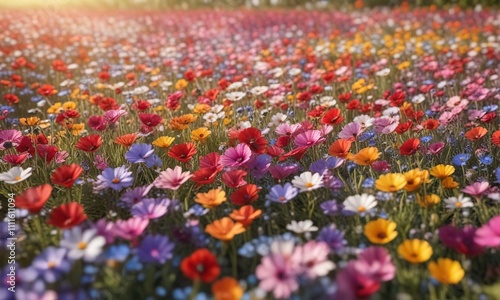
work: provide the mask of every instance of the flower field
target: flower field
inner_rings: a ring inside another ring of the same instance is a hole
[[[226,300],[249,299],[496,299],[500,293],[500,138],[499,116],[500,86],[500,14],[494,9],[471,10],[424,8],[397,7],[354,11],[257,10],[125,11],[58,11],[54,16],[42,11],[0,11],[0,100],[1,274],[0,299],[209,299]]]

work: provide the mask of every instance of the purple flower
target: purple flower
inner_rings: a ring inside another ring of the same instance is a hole
[[[113,222],[109,222],[105,219],[104,218],[99,220],[95,223],[95,229],[97,230],[97,234],[104,237],[106,241],[106,244],[110,244],[114,242],[115,238],[114,231],[114,224]]]
[[[121,196],[120,200],[125,203],[131,206],[139,202],[145,198],[153,186],[154,185],[147,185],[149,186],[137,187],[135,188],[126,192]]]
[[[250,160],[252,154],[251,150],[248,145],[242,143],[235,146],[237,147],[227,149],[224,154],[220,158],[220,162],[223,167],[236,167],[244,165],[248,161]]]
[[[134,163],[141,163],[146,162],[147,159],[152,155],[153,155],[154,149],[153,151],[152,145],[148,144],[140,143],[142,144],[133,144],[125,155],[125,157],[129,162]]]
[[[266,199],[273,202],[282,203],[286,203],[298,195],[298,189],[296,188],[291,184],[287,182],[284,186],[282,186],[278,184],[272,187],[268,194],[266,195]]]
[[[251,175],[256,179],[260,179],[266,175],[271,164],[272,159],[270,155],[265,154],[262,154],[258,155],[252,155],[251,159],[246,163],[246,167],[250,170]]]
[[[147,235],[142,241],[138,248],[138,255],[141,260],[146,263],[157,263],[164,264],[168,260],[172,258],[172,251],[174,248],[174,244],[170,242],[166,236],[158,235]]]
[[[309,171],[313,172],[311,173],[316,173],[323,174],[328,168],[327,164],[326,159],[319,159],[311,164],[309,168]]]
[[[317,240],[325,242],[329,247],[331,251],[335,252],[336,253],[341,253],[347,243],[347,242],[344,238],[344,232],[343,232],[335,227],[335,225],[330,225],[332,226],[322,228],[318,235]]]
[[[119,191],[124,188],[132,185],[134,179],[131,172],[129,172],[127,167],[123,166],[116,168],[106,168],[101,175],[98,176],[93,190],[100,190],[104,189],[111,188],[116,191]]]
[[[500,216],[496,216],[489,220],[489,222],[478,229],[477,230],[474,238],[474,242],[479,245],[486,247],[500,247]]]
[[[322,203],[320,206],[323,211],[323,214],[332,216],[340,214],[341,210],[342,210],[342,206],[337,203],[336,200],[330,200]]]
[[[299,168],[298,165],[294,164],[289,165],[283,164],[279,165],[269,166],[269,171],[274,179],[276,179],[280,180],[285,178],[293,174],[297,173]]]
[[[478,255],[484,252],[484,248],[479,245],[475,243],[474,238],[476,235],[476,228],[471,226],[467,226],[463,228],[459,228],[449,225],[439,228],[439,237],[442,243],[446,246],[453,249],[458,252],[466,255],[473,256]]]
[[[52,283],[59,279],[63,274],[68,272],[71,268],[71,262],[66,259],[67,249],[60,248],[56,248],[52,246],[49,246],[32,261],[32,266],[45,281],[49,283]]]
[[[144,200],[134,205],[131,210],[132,216],[136,216],[141,217],[148,219],[155,219],[160,217],[167,213],[169,203],[171,202],[167,199],[144,199]]]
[[[106,169],[108,166],[105,158],[100,155],[96,155],[94,160],[94,164],[96,167],[98,169],[102,171]]]
[[[374,124],[375,132],[385,134],[389,134],[393,132],[399,124],[398,120],[394,119],[390,117],[383,116],[378,118],[374,119]]]

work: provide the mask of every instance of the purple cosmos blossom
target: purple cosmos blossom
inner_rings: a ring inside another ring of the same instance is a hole
[[[152,145],[148,144],[140,143],[142,144],[133,144],[125,155],[125,157],[129,162],[134,163],[141,163],[146,162],[147,159],[152,155],[153,155],[154,149],[153,151]]]
[[[446,246],[453,249],[458,252],[467,255],[473,256],[481,254],[484,252],[484,248],[479,245],[475,243],[474,238],[476,235],[476,228],[471,226],[467,226],[463,228],[459,228],[449,225],[439,228],[439,237],[442,243]]]
[[[296,197],[298,193],[298,189],[296,188],[291,184],[287,182],[284,186],[282,186],[278,184],[272,187],[268,194],[266,195],[266,199],[273,202],[282,203],[286,203]]]
[[[131,206],[139,202],[145,198],[153,186],[154,185],[147,185],[149,186],[137,187],[122,194],[120,200],[125,203]]]
[[[338,229],[332,224],[331,226],[322,228],[318,235],[317,240],[325,242],[329,247],[331,251],[338,254],[342,252],[347,242],[344,238],[344,232]]]
[[[266,175],[271,164],[272,158],[270,155],[264,154],[257,155],[253,154],[251,158],[246,164],[246,166],[250,171],[251,175],[256,179],[260,179]]]
[[[297,147],[311,147],[319,144],[325,141],[325,139],[322,135],[321,131],[317,130],[309,130],[299,134],[295,137],[294,142]]]
[[[274,298],[286,298],[290,297],[292,293],[296,291],[299,287],[297,279],[298,271],[298,266],[289,259],[283,255],[277,254],[270,254],[270,255],[263,257],[260,265],[256,269],[256,276],[260,281],[259,288],[269,292],[273,292]]]
[[[332,216],[340,214],[340,213],[342,210],[342,205],[337,203],[337,201],[335,200],[330,200],[322,203],[320,206],[323,212],[323,214]]]
[[[332,170],[331,172],[328,168],[323,174],[323,183],[325,187],[328,187],[333,190],[338,190],[343,188],[344,186],[344,184],[341,179],[338,178],[333,175]]]
[[[114,224],[113,222],[109,222],[105,219],[104,218],[99,220],[95,223],[95,229],[97,230],[97,234],[104,237],[106,241],[106,244],[110,244],[114,242],[115,238],[114,231]]]
[[[57,248],[50,246],[43,250],[32,262],[32,266],[45,281],[49,283],[52,283],[59,279],[63,274],[68,272],[71,268],[71,263],[66,257],[67,249],[61,248]]]
[[[141,260],[146,263],[157,263],[164,264],[168,260],[172,258],[172,251],[174,248],[174,244],[170,242],[166,236],[158,235],[148,235],[143,239],[138,248],[138,255]]]
[[[303,273],[310,279],[314,279],[318,277],[326,276],[329,272],[335,268],[335,264],[327,258],[328,257],[330,250],[327,244],[321,241],[312,240],[302,245],[295,247],[293,255],[298,258],[302,274]]]
[[[136,216],[141,217],[148,219],[155,219],[160,217],[167,213],[169,204],[170,204],[170,199],[145,199],[144,200],[134,205],[131,210],[132,216]]]
[[[252,154],[251,150],[248,145],[244,144],[245,143],[240,143],[235,147],[227,149],[224,154],[220,158],[220,162],[223,167],[236,167],[244,165],[248,161],[250,160]]]
[[[500,247],[500,216],[496,216],[490,219],[488,223],[477,229],[474,239],[475,243],[484,247]]]
[[[127,166],[122,166],[115,168],[107,168],[103,171],[102,175],[98,175],[97,180],[95,183],[94,190],[101,190],[111,188],[116,191],[120,191],[120,190],[133,184],[134,177],[132,176],[132,172],[129,172]]]

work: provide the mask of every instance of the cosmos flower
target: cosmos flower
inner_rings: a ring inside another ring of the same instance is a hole
[[[169,241],[168,237],[161,235],[146,235],[143,239],[138,247],[138,255],[141,260],[146,263],[155,263],[164,264],[168,260],[170,260],[173,256],[172,252],[174,248],[174,244]]]
[[[15,166],[17,167],[12,167],[9,171],[2,173],[0,173],[0,181],[4,182],[8,184],[16,184],[27,179],[28,178],[32,175],[32,168],[30,167],[26,169],[24,169],[21,167]]]
[[[69,259],[74,260],[82,259],[87,262],[91,262],[95,260],[102,252],[102,248],[105,244],[105,240],[104,237],[97,235],[97,231],[94,229],[90,229],[84,230],[80,227],[74,227],[69,230],[65,230],[63,233],[63,238],[60,242],[61,247],[68,249],[68,253],[67,255]]]
[[[376,207],[377,203],[374,196],[366,194],[362,194],[360,195],[356,195],[347,197],[343,203],[344,207],[344,210],[350,211],[356,213],[362,213],[371,211],[372,209]]]
[[[126,158],[128,162],[135,163],[145,163],[147,159],[151,157],[154,152],[151,145],[149,144],[133,144],[130,148],[125,155],[125,160]]]
[[[298,189],[292,186],[293,185],[287,182],[283,186],[278,184],[273,186],[270,190],[268,194],[266,195],[266,199],[273,202],[282,203],[286,203],[296,197],[298,193]]]
[[[56,281],[62,277],[66,273],[70,271],[71,267],[71,263],[66,257],[67,249],[50,246],[42,251],[32,262],[32,266],[40,276],[48,283],[52,283]]]
[[[181,166],[176,166],[173,170],[171,168],[167,168],[167,170],[161,172],[155,180],[153,184],[157,188],[163,189],[178,190],[188,179],[192,177],[189,171],[183,172]]]
[[[286,226],[286,229],[295,233],[300,234],[306,233],[309,232],[313,232],[318,231],[318,227],[314,226],[313,227],[313,222],[310,220],[299,221],[299,222],[292,220],[291,223]]]
[[[474,205],[474,204],[471,199],[472,198],[466,197],[462,194],[459,194],[458,197],[450,197],[446,199],[443,200],[446,204],[446,208],[451,210],[456,209],[466,208],[475,206]]]
[[[220,158],[220,162],[223,167],[236,167],[244,165],[248,161],[250,160],[252,153],[249,146],[246,144],[242,143],[235,146],[237,147],[227,149],[224,154]]]
[[[258,287],[267,292],[272,292],[274,297],[279,299],[282,298],[289,298],[293,292],[297,290],[299,287],[297,276],[298,270],[296,264],[290,262],[287,258],[282,255],[276,254],[270,254],[270,255],[263,257],[260,264],[256,269],[256,276],[260,281]]]
[[[304,172],[299,176],[294,176],[296,177],[292,180],[292,184],[302,192],[305,192],[314,190],[319,188],[323,186],[323,176],[317,173],[312,174],[311,172]]]
[[[150,199],[145,199],[133,205],[131,209],[131,213],[135,218],[135,216],[148,219],[155,219],[159,218],[167,213],[170,202],[168,199],[154,199],[148,198]]]
[[[107,168],[103,171],[101,175],[98,175],[97,180],[94,186],[94,190],[101,190],[105,189],[110,188],[116,191],[119,191],[126,187],[132,186],[134,179],[132,175],[132,172],[128,171],[128,167],[123,166],[116,168]]]
[[[489,220],[487,224],[485,224],[476,231],[474,238],[474,242],[479,245],[486,247],[490,247],[494,248],[500,246],[500,216],[495,216]]]
[[[243,224],[236,222],[236,223],[228,217],[224,217],[224,218],[214,221],[210,224],[205,227],[205,232],[209,234],[213,237],[222,241],[229,241],[233,239],[237,235],[245,231]]]

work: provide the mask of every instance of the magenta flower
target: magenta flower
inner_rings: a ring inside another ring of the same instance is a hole
[[[291,294],[297,290],[299,286],[297,280],[297,265],[291,260],[280,254],[270,254],[270,255],[263,257],[260,265],[256,269],[256,276],[260,281],[259,286],[263,291],[272,292],[275,298],[289,298]]]
[[[479,245],[485,247],[494,247],[492,248],[500,247],[500,216],[496,216],[490,219],[488,223],[477,229],[475,233],[474,242]]]
[[[351,122],[344,126],[342,130],[338,133],[338,137],[342,139],[355,140],[356,140],[359,135],[363,132],[363,128],[362,125],[356,122]]]
[[[354,262],[354,267],[358,272],[363,273],[373,279],[383,281],[388,281],[392,280],[395,276],[396,268],[389,253],[385,248],[374,246],[367,248],[359,255],[358,259]]]
[[[136,217],[140,217],[148,219],[155,219],[160,217],[167,213],[168,207],[171,201],[167,199],[155,199],[149,198],[137,203],[133,206],[131,210],[132,216]]]
[[[439,142],[431,144],[427,150],[427,154],[436,155],[438,154],[444,149],[445,143],[441,142]]]
[[[173,170],[169,168],[166,170],[161,172],[158,177],[154,182],[154,186],[158,188],[165,189],[176,190],[192,176],[189,171],[183,172],[181,166],[176,166]]]
[[[489,187],[489,183],[486,181],[482,181],[484,182],[476,182],[472,184],[465,187],[462,191],[463,192],[470,195],[474,197],[480,197]]]
[[[309,130],[299,134],[295,137],[294,142],[297,147],[309,147],[317,145],[325,141],[326,139],[322,136],[321,131],[317,130]]]
[[[278,135],[283,136],[293,136],[298,129],[300,129],[301,125],[299,124],[281,123],[282,124],[278,125],[275,131]]]
[[[93,129],[97,131],[101,131],[105,130],[107,126],[107,122],[105,118],[101,116],[90,116],[87,122],[89,126]]]
[[[445,246],[450,248],[462,254],[473,256],[481,254],[484,252],[484,249],[474,241],[476,234],[477,229],[471,226],[467,226],[463,228],[459,228],[449,225],[439,228],[439,237],[441,241]]]
[[[126,110],[120,109],[116,110],[110,110],[106,111],[104,115],[104,119],[109,123],[111,124],[115,124],[119,119],[121,116],[126,115],[128,114]]]
[[[244,165],[251,158],[252,152],[248,145],[244,144],[245,143],[240,143],[235,147],[227,149],[224,154],[220,158],[220,162],[223,167],[236,167]]]
[[[375,279],[367,274],[364,270],[360,272],[355,265],[359,261],[350,261],[346,267],[339,272],[336,278],[336,283],[338,288],[332,299],[337,300],[345,300],[364,299],[369,297],[380,289],[380,280]]]
[[[97,230],[97,234],[104,237],[106,241],[106,244],[110,244],[114,242],[115,238],[114,229],[115,224],[113,222],[109,222],[105,219],[99,219],[95,224],[95,229]]]
[[[17,147],[19,144],[22,138],[22,132],[17,130],[1,130],[0,133],[0,150],[4,150],[13,147]]]
[[[281,180],[289,176],[298,172],[299,168],[297,165],[275,165],[269,167],[269,171],[274,179]]]

